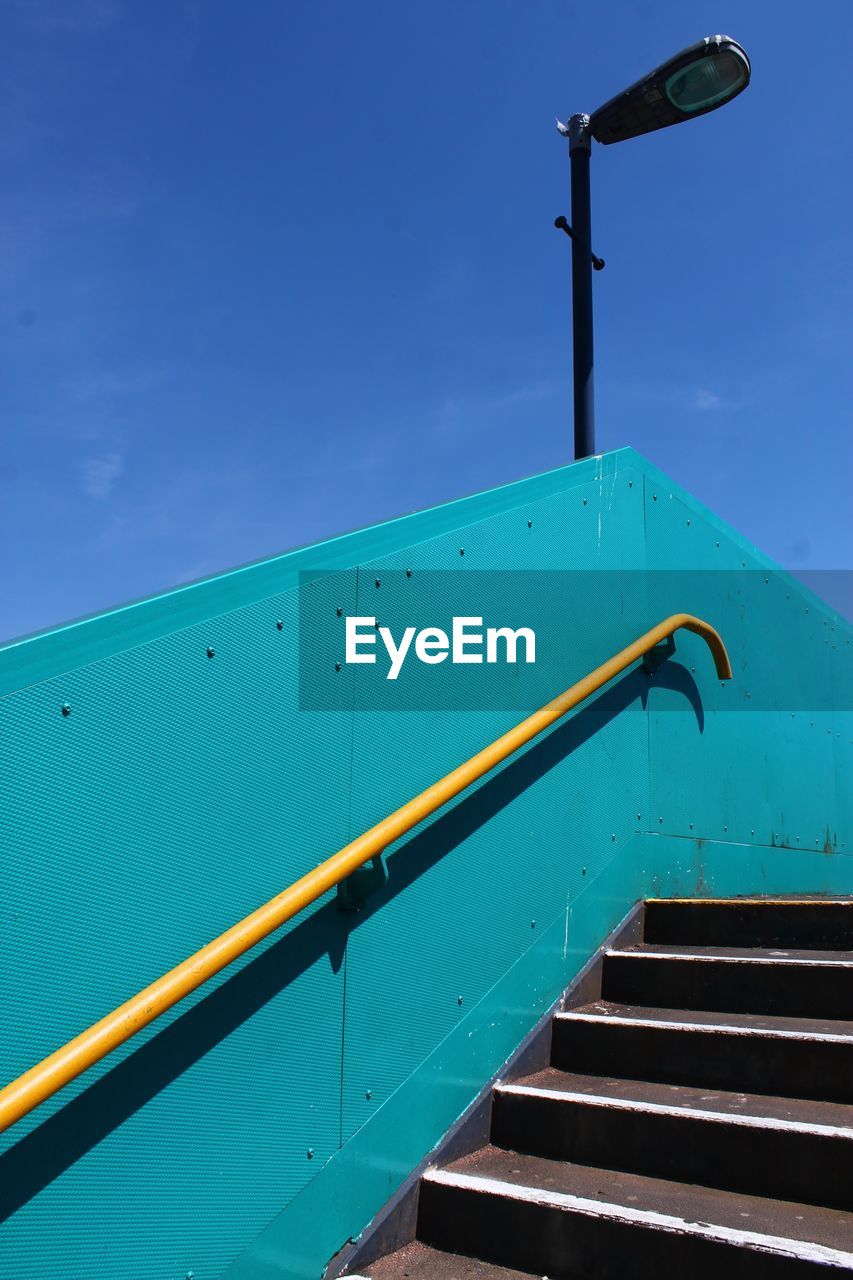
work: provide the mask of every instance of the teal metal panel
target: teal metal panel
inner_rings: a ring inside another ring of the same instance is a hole
[[[650,762],[653,793],[658,810],[652,827],[666,833],[822,851],[853,847],[845,803],[852,777],[841,737],[849,742],[849,691],[840,688],[841,672],[849,670],[849,628],[735,533],[712,522],[688,496],[650,476],[646,485],[646,536],[649,598],[661,615],[681,607],[712,621],[724,635],[733,662],[734,680],[725,687],[702,680],[701,729],[679,690],[653,688],[650,703]],[[678,636],[676,661],[686,679],[707,670],[708,658],[698,636]]]
[[[346,1139],[383,1103],[534,941],[635,830],[648,805],[647,727],[641,700],[645,679],[636,674],[539,745],[521,755],[393,855],[390,889],[352,935],[348,951],[343,1084],[343,1132]],[[642,597],[642,473],[629,467],[437,537],[398,554],[359,566],[359,612],[378,615],[398,635],[407,621],[444,619],[449,595],[453,612],[534,624],[542,647],[535,667],[457,667],[441,681],[454,680],[456,712],[433,706],[436,669],[416,666],[404,673],[417,688],[392,692],[407,710],[375,710],[377,691],[372,668],[361,668],[356,679],[352,816],[354,834],[443,775],[631,640],[648,625]],[[494,692],[495,709],[477,709],[471,685],[485,678]],[[427,921],[428,950],[412,942],[422,936]],[[548,629],[548,619],[556,611],[562,625]],[[395,876],[406,888],[395,892]]]
[[[345,841],[352,717],[338,713],[300,715],[297,699],[297,592],[291,590],[30,686],[0,700],[4,899],[0,998],[4,1012],[0,1072],[10,1079],[282,888]],[[323,907],[147,1031],[5,1135],[0,1160],[0,1204],[10,1216],[0,1228],[0,1275],[21,1280],[86,1280],[107,1270],[129,1277],[193,1275],[210,1280],[338,1147],[344,934],[335,908]],[[320,580],[312,589],[352,607],[355,573]]]

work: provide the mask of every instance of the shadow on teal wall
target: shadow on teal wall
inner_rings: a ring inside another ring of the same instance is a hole
[[[324,901],[5,1135],[0,1162],[0,1273],[21,1280],[87,1280],[107,1267],[124,1277],[315,1276],[437,1141],[636,898],[650,893],[851,892],[849,796],[852,766],[849,626],[629,449],[277,558],[0,649],[0,776],[5,896],[0,1069],[9,1080],[332,852],[667,614],[686,608],[718,626],[728,644],[736,678],[721,689],[701,641],[679,634],[675,654],[652,675],[634,669],[389,853],[389,884],[353,916]],[[345,615],[374,612],[395,629],[441,602],[443,575],[478,599],[509,570],[538,584],[537,617],[576,611],[534,670],[494,668],[495,698],[454,712],[411,697],[406,710],[381,709],[368,670],[340,663]],[[300,683],[300,618],[315,617],[310,682],[326,709],[307,709]],[[581,598],[582,574],[597,570],[594,598]]]

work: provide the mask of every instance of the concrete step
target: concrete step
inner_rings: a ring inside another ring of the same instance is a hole
[[[632,1087],[613,1090],[608,1081],[580,1077],[585,1087],[577,1088],[578,1077],[552,1070],[508,1084],[498,1085],[493,1093],[492,1144],[522,1153],[581,1164],[607,1166],[659,1178],[681,1180],[744,1193],[853,1210],[853,1107],[836,1107],[835,1123],[820,1112],[820,1104],[802,1104],[799,1117],[781,1114],[785,1108],[777,1104],[775,1116],[759,1095],[716,1094],[711,1100],[696,1089],[688,1099],[677,1089],[658,1089],[658,1097],[649,1097],[649,1088],[631,1081]]]
[[[543,1087],[556,1087],[586,1095],[605,1096],[615,1100],[642,1101],[687,1109],[714,1110],[726,1114],[756,1115],[774,1120],[790,1120],[842,1128],[853,1128],[853,1105],[767,1094],[749,1094],[736,1091],[717,1090],[609,1075],[589,1075],[550,1067],[522,1081]]]
[[[718,1279],[723,1268],[728,1280],[823,1276],[853,1270],[853,1216],[836,1210],[754,1197],[606,1169],[550,1160],[489,1147],[424,1176],[421,1183],[418,1228],[419,1239],[433,1247],[560,1280],[601,1280],[689,1271],[692,1280]]]
[[[794,948],[800,950],[853,951],[853,901],[789,900],[767,899],[701,900],[654,900],[647,902],[645,910],[644,939],[646,943],[726,947]]]
[[[847,1021],[806,1019],[622,1005],[600,1002],[556,1015],[553,1026],[552,1065],[562,1069],[598,1075],[616,1074],[660,1083],[815,1099],[847,1104],[853,1103],[853,1023]]]
[[[423,1174],[395,1243],[398,1252],[358,1271],[372,1280],[542,1280],[602,1280],[689,1275],[691,1280],[781,1280],[853,1273],[853,902],[757,900],[654,902],[611,939],[600,963],[572,990],[551,1024],[551,1067],[495,1086],[492,1097],[490,1145]],[[445,1160],[483,1140],[483,1107],[465,1144],[448,1145]],[[399,1249],[414,1228],[416,1205],[417,1241]],[[643,941],[636,941],[639,919],[644,918]]]
[[[420,1243],[416,1242],[385,1257],[363,1270],[358,1276],[350,1275],[346,1280],[400,1280],[407,1277],[411,1280],[530,1280],[532,1273],[508,1269],[488,1262],[432,1249]]]
[[[649,944],[606,952],[603,968],[602,997],[609,1002],[712,1011],[756,1013],[808,1018],[846,1019],[853,1013],[853,954],[803,951],[760,949],[739,952],[731,949],[661,948]]]

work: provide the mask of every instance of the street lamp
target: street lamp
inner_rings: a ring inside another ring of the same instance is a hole
[[[695,42],[598,108],[591,116],[581,113],[572,115],[565,126],[558,121],[558,130],[569,139],[571,178],[571,228],[563,217],[554,223],[572,237],[574,442],[576,459],[595,453],[594,431],[592,292],[592,268],[600,270],[604,262],[593,255],[591,239],[589,165],[592,139],[606,145],[636,137],[704,114],[724,105],[748,86],[751,71],[749,59],[741,46],[727,36],[717,35]]]

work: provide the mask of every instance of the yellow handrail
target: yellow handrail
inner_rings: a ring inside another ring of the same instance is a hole
[[[712,626],[689,614],[679,613],[667,618],[564,692],[411,800],[157,980],[0,1090],[0,1133],[241,956],[476,781],[681,627],[704,637],[711,651],[719,679],[731,679],[731,665],[721,637]]]

